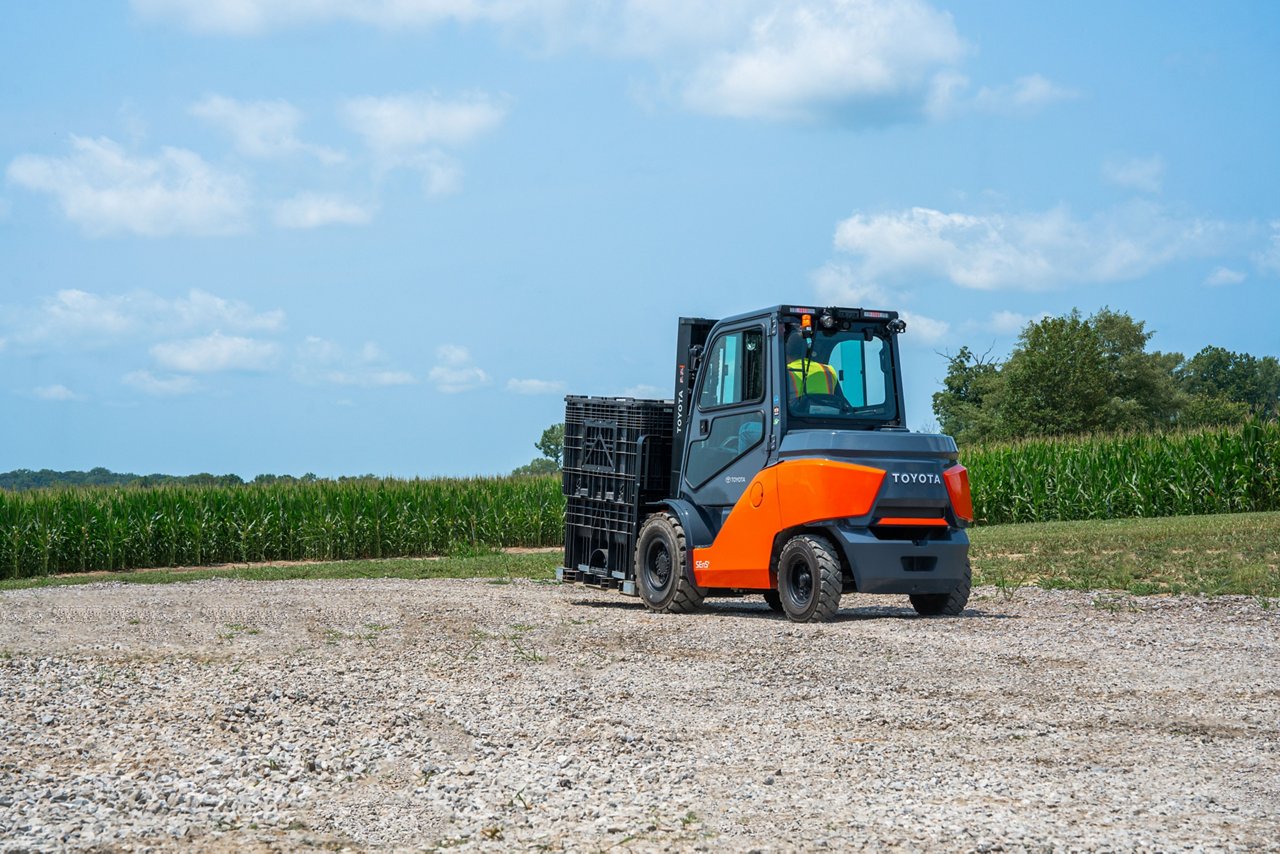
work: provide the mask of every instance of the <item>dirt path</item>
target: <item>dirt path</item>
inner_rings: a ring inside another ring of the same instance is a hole
[[[849,597],[834,624],[797,627],[773,616],[756,599],[724,600],[690,618],[653,615],[618,595],[540,583],[387,580],[243,582],[219,580],[160,586],[108,584],[4,592],[0,605],[0,849],[101,846],[234,849],[487,847],[593,850],[862,848],[979,850],[1276,848],[1280,828],[1280,613],[1249,598],[1147,598],[1024,590],[1011,602],[982,589],[960,619],[920,619],[895,597]]]

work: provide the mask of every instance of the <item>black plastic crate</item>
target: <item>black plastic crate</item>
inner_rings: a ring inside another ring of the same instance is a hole
[[[669,496],[674,408],[670,401],[569,396],[566,400],[563,488],[566,498],[564,579],[624,587],[633,577],[632,554],[639,524],[655,503]]]
[[[674,407],[669,401],[570,396],[566,398],[563,489],[566,496],[629,504],[665,498],[669,495]]]

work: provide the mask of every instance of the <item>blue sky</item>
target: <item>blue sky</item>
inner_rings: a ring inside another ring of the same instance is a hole
[[[936,2],[877,0],[595,2],[482,0],[88,0],[7,5],[0,46],[0,469],[105,467],[126,471],[415,475],[500,473],[528,461],[543,427],[560,419],[564,393],[669,396],[677,315],[721,316],[791,300],[900,309],[910,325],[903,339],[909,424],[931,427],[930,398],[959,346],[1005,355],[1030,317],[1110,306],[1147,322],[1155,348],[1189,355],[1207,345],[1280,356],[1280,4]]]

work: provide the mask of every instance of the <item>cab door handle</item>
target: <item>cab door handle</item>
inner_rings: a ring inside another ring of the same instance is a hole
[[[700,435],[707,435],[710,431],[710,424],[709,419],[702,419],[699,425]]]

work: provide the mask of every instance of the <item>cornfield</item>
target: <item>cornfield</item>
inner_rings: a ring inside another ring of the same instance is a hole
[[[1030,440],[999,446],[961,448],[961,461],[969,470],[976,517],[981,524],[1192,515],[1280,510],[1280,423],[1272,421],[1202,431]]]
[[[0,577],[20,578],[55,573],[274,560],[379,558],[446,554],[469,548],[554,545],[562,542],[564,503],[558,476],[539,477],[417,480],[363,480],[233,486],[97,487],[9,493],[0,490]],[[1184,433],[1081,437],[962,449],[961,460],[969,470],[979,524],[1204,514],[1280,510],[1280,422]]]
[[[84,488],[0,494],[0,576],[17,578],[56,573],[274,560],[378,558],[445,554],[472,547],[538,546],[562,542],[564,505],[559,478],[554,477],[414,480],[366,480],[216,487]]]

